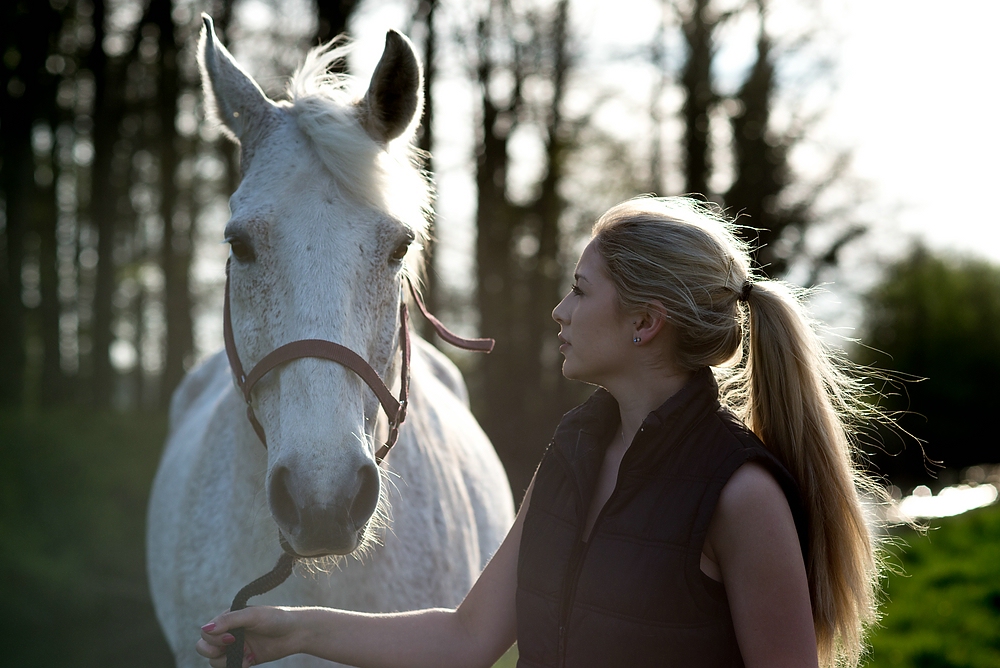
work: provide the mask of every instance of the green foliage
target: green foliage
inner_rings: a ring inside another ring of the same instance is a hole
[[[897,562],[904,570],[904,574],[891,574],[887,579],[883,623],[872,639],[873,652],[868,665],[873,668],[929,668],[933,667],[980,668],[1000,666],[1000,506],[994,506],[938,521],[926,536],[909,531],[902,536],[908,544],[902,551]]]
[[[493,667],[494,668],[515,668],[518,658],[518,653],[516,643],[503,655]]]
[[[0,442],[4,451],[0,463],[0,573],[0,625],[8,639],[4,644],[4,664],[28,668],[71,665],[80,667],[171,666],[173,661],[153,614],[144,567],[145,504],[167,428],[163,416],[102,414],[74,408],[32,413],[0,411]]]
[[[1000,268],[981,260],[941,257],[918,245],[903,259],[888,267],[884,279],[865,297],[865,322],[860,340],[888,357],[860,348],[854,356],[861,362],[874,364],[927,380],[905,384],[905,392],[888,403],[890,409],[913,411],[901,419],[901,425],[911,433],[927,441],[928,456],[953,469],[992,461],[997,457],[989,439],[983,439],[982,406],[994,405],[1000,398],[1000,387],[994,382],[1000,370]],[[901,462],[875,457],[880,469],[892,477],[895,469],[906,468],[905,473],[919,474],[923,466],[915,447]]]

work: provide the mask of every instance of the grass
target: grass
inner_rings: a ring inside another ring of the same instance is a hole
[[[995,505],[954,517],[934,521],[925,536],[909,530],[899,535],[907,544],[892,561],[905,571],[889,575],[886,581],[886,600],[882,624],[871,639],[872,651],[868,668],[995,668],[1000,665],[1000,506]]]
[[[144,534],[146,500],[166,430],[163,416],[104,414],[69,408],[38,413],[0,412],[0,573],[0,627],[3,631],[3,664],[27,668],[70,665],[81,668],[143,665],[152,668],[172,666],[172,658],[156,622],[149,597],[144,565]]]
[[[517,647],[515,643],[497,662],[493,668],[515,668],[518,657]]]

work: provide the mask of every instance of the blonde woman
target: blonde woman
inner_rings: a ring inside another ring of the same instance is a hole
[[[874,616],[875,550],[858,495],[871,485],[853,464],[850,422],[862,409],[859,386],[840,371],[807,320],[795,292],[784,284],[754,278],[745,244],[738,240],[731,224],[690,200],[645,198],[619,204],[600,218],[577,266],[572,290],[553,311],[564,357],[563,374],[599,387],[588,401],[564,416],[536,473],[509,534],[459,608],[374,615],[327,609],[257,607],[221,615],[204,626],[197,650],[220,667],[233,628],[246,627],[246,666],[301,652],[355,666],[490,666],[517,640],[520,666],[741,666],[756,667],[857,665],[862,650],[864,627]]]

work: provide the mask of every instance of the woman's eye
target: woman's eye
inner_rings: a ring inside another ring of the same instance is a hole
[[[390,257],[395,262],[401,262],[405,256],[408,250],[410,243],[409,239],[399,245],[393,252]]]
[[[255,257],[252,247],[243,240],[236,238],[232,238],[227,240],[230,245],[232,254],[238,261],[245,262],[253,261]]]
[[[579,287],[575,284],[571,286],[571,293],[578,296],[583,294]]]

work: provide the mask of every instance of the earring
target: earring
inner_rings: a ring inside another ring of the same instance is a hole
[[[639,337],[634,337],[633,339],[633,343],[637,344],[641,342],[641,338]]]

